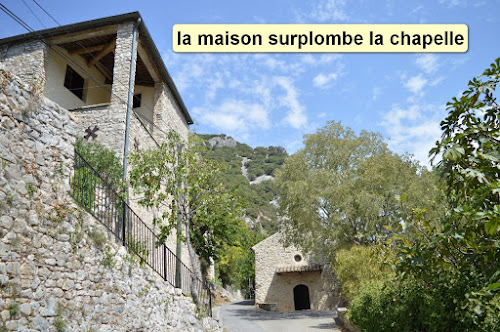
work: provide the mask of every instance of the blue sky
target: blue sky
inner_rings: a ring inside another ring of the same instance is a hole
[[[480,1],[463,0],[407,1],[328,0],[308,1],[301,0],[209,1],[90,1],[78,2],[37,0],[62,25],[133,11],[140,12],[195,122],[191,129],[198,133],[224,133],[252,146],[284,146],[291,154],[301,147],[304,134],[312,134],[329,120],[335,120],[358,131],[365,129],[382,133],[391,149],[399,153],[410,152],[425,165],[428,161],[427,154],[440,135],[439,122],[446,116],[445,103],[464,90],[469,79],[481,73],[496,58],[500,56],[500,0]],[[279,23],[283,24],[292,23],[466,23],[469,27],[469,51],[461,54],[179,54],[172,52],[172,26],[181,23]],[[34,28],[52,27],[57,25],[37,7],[32,0],[1,1]],[[0,38],[26,32],[21,27],[1,12]]]

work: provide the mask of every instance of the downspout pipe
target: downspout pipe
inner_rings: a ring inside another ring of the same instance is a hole
[[[141,18],[138,18],[133,30],[132,41],[131,63],[130,68],[129,78],[128,95],[127,108],[126,117],[125,140],[124,148],[123,171],[123,181],[126,183],[127,179],[128,153],[129,144],[130,128],[130,121],[133,103],[134,83],[134,78],[136,62],[135,60],[136,56],[137,32],[138,28],[141,23]]]

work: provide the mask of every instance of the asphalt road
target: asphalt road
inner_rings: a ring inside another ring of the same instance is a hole
[[[324,331],[335,331],[340,332],[340,329],[336,328],[334,320],[334,313],[330,311],[311,311],[307,310],[288,312],[271,312],[261,309],[255,308],[253,300],[249,300],[228,304],[217,307],[222,326],[225,332],[285,332],[296,332],[313,331],[317,332]]]

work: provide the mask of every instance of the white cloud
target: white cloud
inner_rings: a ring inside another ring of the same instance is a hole
[[[424,88],[428,81],[420,75],[416,76],[414,76],[407,80],[404,84],[405,87],[413,93],[416,94],[418,93]]]
[[[268,129],[270,126],[268,112],[263,105],[255,103],[248,103],[241,100],[229,99],[224,101],[221,105],[214,107],[195,107],[192,112],[197,115],[201,121],[225,133],[239,137],[246,137],[251,130],[260,129]]]
[[[342,55],[338,54],[303,54],[305,55],[301,55],[301,62],[308,65],[315,66],[326,64],[330,63],[336,60],[342,59]]]
[[[346,0],[324,0],[319,2],[318,2],[311,12],[308,16],[320,22],[330,22],[345,21],[349,19],[349,17],[346,12]]]
[[[380,87],[374,87],[372,90],[372,100],[376,100],[381,93],[381,91],[382,91]]]
[[[459,6],[466,5],[466,1],[464,0],[439,0],[439,3],[444,5],[448,7],[454,7]]]
[[[439,67],[439,65],[437,59],[438,59],[436,55],[432,54],[425,54],[421,55],[418,55],[416,60],[416,64],[427,74],[435,72]]]
[[[442,82],[445,79],[443,78],[445,77],[442,76],[438,77],[430,82],[429,85],[431,86],[435,86]]]
[[[305,111],[305,107],[299,102],[298,97],[298,93],[291,80],[287,77],[279,76],[281,77],[275,77],[275,83],[279,86],[284,89],[286,94],[279,97],[278,98],[280,105],[288,109],[287,114],[284,121],[294,128],[298,129],[307,125],[308,120]]]
[[[269,135],[270,128],[278,126],[301,135],[310,128],[313,117],[308,115],[302,96],[303,90],[299,89],[299,83],[307,84],[308,89],[313,90],[311,82],[310,71],[316,69],[315,74],[323,73],[324,77],[320,74],[315,80],[317,87],[326,88],[336,83],[343,74],[342,55],[336,54],[207,54],[181,54],[166,52],[163,56],[171,74],[198,126],[197,130],[208,132],[223,132],[250,144],[264,135]]]
[[[390,149],[400,153],[410,153],[424,165],[429,165],[429,152],[441,135],[440,122],[445,113],[445,108],[430,104],[422,105],[418,105],[414,104],[405,109],[395,105],[383,117],[383,121],[379,124],[384,127],[389,136],[388,144]]]
[[[337,80],[337,79],[339,75],[338,73],[331,73],[326,75],[322,73],[321,73],[314,77],[313,81],[313,85],[316,87],[324,89],[331,87],[331,83],[332,83]]]
[[[214,77],[210,78],[208,83],[207,86],[206,93],[205,95],[208,101],[209,101],[213,100],[216,96],[217,90],[225,87],[224,82],[220,74],[218,74]]]

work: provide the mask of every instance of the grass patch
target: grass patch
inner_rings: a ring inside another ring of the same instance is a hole
[[[11,303],[10,305],[9,303],[8,310],[11,317],[12,317],[16,316],[19,312],[19,305],[16,303]]]
[[[88,233],[88,236],[97,247],[100,248],[108,241],[107,237],[105,233],[97,229],[94,229]]]
[[[59,318],[55,320],[53,326],[54,326],[56,331],[58,332],[62,332],[66,331],[67,325],[65,321],[63,319]]]

